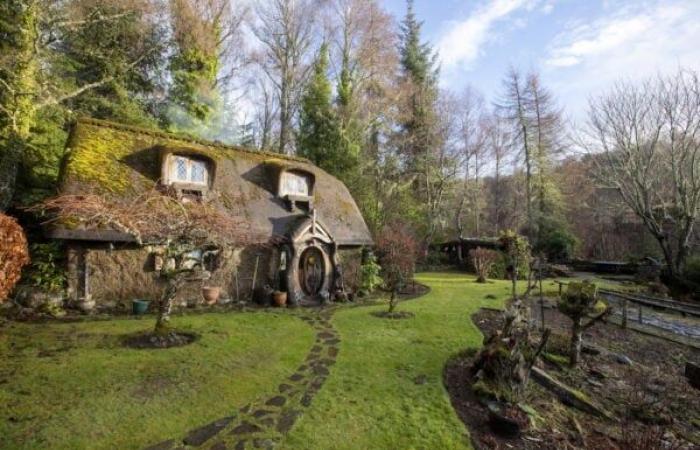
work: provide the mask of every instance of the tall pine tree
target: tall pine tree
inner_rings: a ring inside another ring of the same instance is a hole
[[[434,223],[435,217],[431,217],[431,209],[427,205],[433,204],[432,182],[435,178],[436,156],[435,152],[437,128],[436,105],[438,94],[437,82],[439,70],[437,64],[437,55],[429,44],[421,41],[422,24],[416,17],[413,7],[413,0],[407,0],[407,14],[401,25],[399,53],[400,53],[401,75],[400,82],[405,103],[400,118],[400,131],[397,137],[397,144],[403,160],[405,175],[412,178],[412,195],[406,198],[407,204],[402,208],[408,215],[420,218],[415,225],[422,231],[425,243],[430,241],[435,230]]]
[[[328,66],[328,47],[324,44],[321,48],[313,68],[313,74],[306,88],[301,101],[300,125],[298,135],[298,154],[309,159],[320,167],[341,179],[345,179],[351,169],[357,165],[357,151],[347,143],[343,133],[340,120],[334,106],[331,84],[327,76]]]
[[[422,22],[418,21],[413,9],[413,0],[407,0],[407,13],[401,25],[400,59],[402,71],[402,83],[407,95],[408,110],[402,124],[404,139],[404,147],[414,166],[408,169],[421,171],[418,162],[426,156],[430,146],[430,130],[434,120],[435,102],[437,98],[437,83],[439,71],[437,64],[437,55],[433,50],[429,43],[421,42],[421,36]]]

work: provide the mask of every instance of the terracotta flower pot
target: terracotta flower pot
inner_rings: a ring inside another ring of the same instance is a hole
[[[202,287],[202,294],[205,300],[208,305],[214,305],[218,300],[220,295],[221,287]]]
[[[287,292],[278,291],[274,291],[272,295],[273,301],[276,306],[281,307],[285,306],[287,302]]]

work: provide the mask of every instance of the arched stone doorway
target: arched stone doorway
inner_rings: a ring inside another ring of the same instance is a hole
[[[329,297],[334,282],[333,277],[335,272],[334,255],[336,246],[333,240],[323,225],[312,216],[306,218],[297,225],[292,233],[288,235],[289,240],[284,250],[287,254],[287,263],[286,279],[289,298],[292,304],[317,303],[325,297]]]
[[[300,267],[298,272],[299,282],[304,292],[307,296],[317,296],[323,287],[325,279],[325,259],[323,253],[318,247],[313,246],[305,249],[301,254],[299,262]]]

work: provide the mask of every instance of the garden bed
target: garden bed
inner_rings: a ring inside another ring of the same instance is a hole
[[[691,387],[683,375],[685,361],[700,359],[700,351],[661,339],[621,329],[617,325],[601,323],[588,330],[584,342],[593,344],[583,356],[579,367],[570,370],[566,363],[567,336],[570,321],[554,309],[545,309],[545,323],[554,330],[544,357],[547,362],[537,363],[552,376],[612,413],[617,420],[612,421],[591,415],[564,404],[553,394],[532,380],[521,404],[531,417],[532,426],[518,439],[505,440],[494,435],[487,426],[488,410],[467,387],[471,384],[469,369],[476,352],[464,352],[451,359],[445,367],[444,380],[454,406],[463,422],[469,427],[475,448],[559,449],[568,447],[595,449],[652,448],[658,447],[642,447],[639,438],[666,444],[666,448],[691,449],[700,444],[700,392]],[[502,321],[500,312],[491,310],[481,310],[471,317],[485,336],[500,328]],[[539,308],[533,308],[533,315],[539,317]]]

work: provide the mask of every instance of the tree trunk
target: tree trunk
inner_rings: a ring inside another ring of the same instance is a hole
[[[390,297],[389,305],[389,309],[388,312],[390,313],[394,312],[396,305],[396,289],[392,289]]]
[[[179,289],[180,281],[175,279],[168,280],[166,288],[161,296],[161,297],[158,307],[158,315],[154,333],[160,335],[166,335],[170,330],[170,316],[172,308],[172,303]]]
[[[571,342],[570,347],[570,366],[575,367],[578,363],[580,357],[582,345],[582,338],[583,328],[581,323],[581,319],[573,321]]]
[[[0,156],[0,212],[6,211],[9,207],[14,196],[15,188],[19,165],[19,155],[13,145],[9,143]]]

